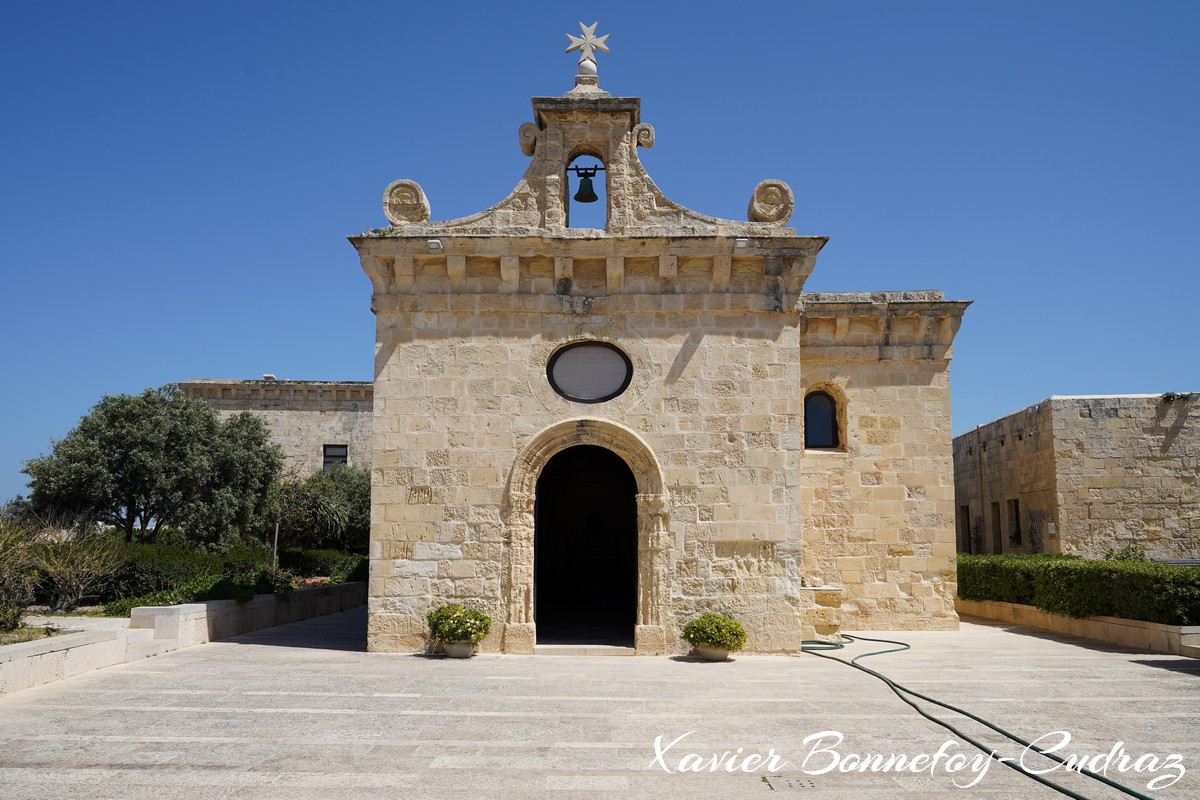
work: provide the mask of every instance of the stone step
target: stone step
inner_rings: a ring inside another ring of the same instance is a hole
[[[1196,645],[1181,645],[1180,650],[1180,655],[1196,658],[1200,658],[1200,646]]]
[[[180,643],[175,639],[155,639],[151,638],[143,641],[132,641],[127,644],[125,662],[129,663],[143,658],[155,656],[178,649]]]
[[[632,656],[636,654],[635,648],[609,645],[589,644],[563,644],[559,645],[535,645],[534,650],[535,655],[580,656]]]

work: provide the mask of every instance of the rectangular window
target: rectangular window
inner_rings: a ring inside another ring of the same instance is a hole
[[[348,464],[348,445],[335,445],[327,444],[323,446],[323,469],[327,471],[337,464]]]
[[[1002,532],[1002,520],[1000,502],[992,502],[990,505],[992,530],[991,528],[992,550],[993,553],[1000,554],[1004,552]]]
[[[1007,501],[1010,536],[1010,545],[1019,546],[1022,544],[1022,532],[1020,520],[1020,511],[1019,500],[1013,499]]]

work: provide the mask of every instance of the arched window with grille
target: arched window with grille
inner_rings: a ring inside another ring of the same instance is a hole
[[[837,400],[827,392],[818,390],[806,394],[804,406],[805,447],[809,449],[836,449],[840,447],[839,426]]]

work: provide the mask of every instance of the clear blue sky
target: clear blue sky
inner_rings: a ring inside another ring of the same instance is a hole
[[[1200,390],[1195,349],[1200,262],[1194,237],[1200,228],[1200,2],[829,2],[719,3],[97,2],[9,1],[0,5],[0,72],[3,76],[0,176],[1,292],[0,501],[24,491],[23,461],[47,451],[101,397],[194,377],[371,380],[374,333],[369,284],[345,236],[383,225],[382,188],[401,176],[422,183],[438,220],[475,212],[506,196],[525,168],[516,129],[531,118],[529,98],[569,90],[576,57],[562,53],[578,23],[599,20],[614,53],[599,55],[602,86],[616,95],[638,96],[658,139],[642,160],[667,197],[707,214],[743,220],[751,188],[767,177],[788,180],[798,199],[792,223],[800,233],[830,235],[809,290],[943,289],[949,298],[974,300],[958,337],[951,374],[956,433],[1052,395]]]

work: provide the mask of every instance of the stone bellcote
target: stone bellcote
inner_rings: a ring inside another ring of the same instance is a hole
[[[594,75],[577,75],[576,88],[559,97],[533,97],[533,121],[520,125],[517,142],[530,163],[511,194],[486,210],[453,220],[435,221],[423,188],[412,180],[397,180],[386,188],[382,204],[390,225],[350,237],[375,288],[375,310],[386,310],[389,296],[434,293],[520,293],[561,295],[662,294],[744,294],[766,298],[760,310],[781,311],[798,308],[802,287],[828,237],[799,235],[788,225],[795,201],[791,190],[782,180],[761,180],[751,194],[746,221],[713,218],[670,201],[645,171],[637,150],[655,145],[655,128],[641,121],[640,98],[611,96],[599,88]],[[605,169],[594,180],[605,182],[606,228],[569,227],[570,187],[567,168],[581,155],[601,161]],[[553,259],[552,280],[545,281],[547,268],[538,260]],[[656,280],[640,280],[649,269]]]

